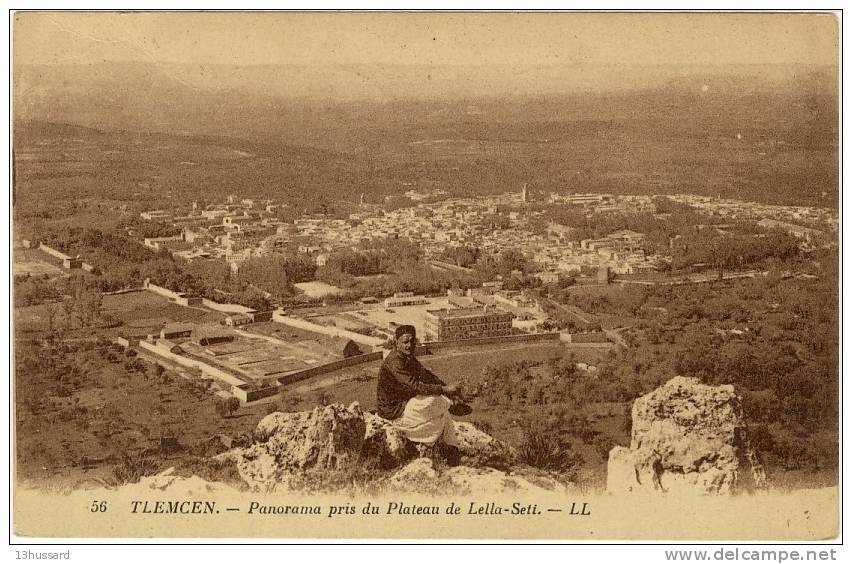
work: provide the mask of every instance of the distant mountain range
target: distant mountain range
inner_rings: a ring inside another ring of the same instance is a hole
[[[339,143],[359,145],[359,129],[404,129],[418,124],[495,123],[599,118],[616,120],[633,119],[643,113],[693,111],[695,104],[734,115],[766,109],[770,118],[778,105],[807,113],[808,105],[820,105],[821,118],[837,119],[837,79],[832,69],[783,65],[704,67],[643,66],[639,67],[585,66],[480,67],[476,66],[352,65],[313,67],[290,65],[241,66],[127,63],[112,62],[89,65],[20,65],[13,70],[15,119],[81,124],[103,130],[151,131],[231,136],[346,148]]]
[[[14,142],[38,159],[17,167],[23,181],[78,174],[81,163],[52,161],[49,148],[74,134],[99,147],[83,154],[101,191],[123,194],[156,185],[164,194],[242,191],[261,198],[290,194],[297,202],[309,196],[351,200],[358,194],[394,194],[404,186],[443,189],[455,194],[489,193],[519,189],[525,183],[544,191],[640,193],[700,193],[773,202],[835,205],[838,192],[839,107],[836,75],[831,69],[793,66],[677,67],[547,67],[509,68],[443,67],[423,78],[424,67],[402,65],[322,67],[272,66],[241,67],[107,63],[81,66],[21,66],[14,69]],[[70,195],[94,190],[84,181],[62,186]]]

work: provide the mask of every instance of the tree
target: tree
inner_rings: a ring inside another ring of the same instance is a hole
[[[57,329],[58,329],[56,321],[59,314],[59,308],[56,304],[51,304],[47,306],[46,312],[46,316],[48,325],[48,336],[50,340],[55,340],[57,336]]]
[[[216,412],[222,417],[230,417],[240,408],[240,402],[238,398],[232,396],[223,400],[219,400],[216,404]]]
[[[63,308],[70,319],[72,316],[77,318],[81,327],[86,327],[91,325],[100,317],[103,295],[95,283],[87,281],[83,276],[77,276],[69,281],[68,295],[63,303]]]
[[[449,247],[445,248],[441,255],[441,259],[461,267],[472,267],[478,260],[480,252],[478,248],[461,246],[457,247]]]
[[[250,288],[242,292],[236,293],[231,297],[233,301],[239,304],[257,311],[267,311],[272,309],[270,303],[261,292],[252,288]]]

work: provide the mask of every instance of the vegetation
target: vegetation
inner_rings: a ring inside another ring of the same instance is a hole
[[[231,417],[240,407],[240,401],[234,397],[229,397],[226,399],[221,399],[216,402],[216,412],[222,417]]]
[[[720,281],[726,270],[765,265],[769,260],[782,261],[796,257],[799,253],[798,242],[793,236],[779,229],[771,229],[765,230],[749,224],[739,224],[736,232],[720,232],[714,229],[687,229],[681,233],[673,248],[672,270],[681,270],[694,265],[706,265],[716,270]]]
[[[85,258],[102,273],[61,278],[15,276],[15,307],[42,305],[47,332],[32,340],[18,333],[15,345],[15,408],[19,476],[44,478],[81,469],[80,455],[97,460],[103,476],[132,481],[156,468],[155,439],[174,421],[188,422],[180,440],[198,455],[219,432],[238,436],[252,429],[267,407],[221,406],[206,385],[186,381],[115,350],[92,335],[105,324],[103,292],[138,286],[146,278],[171,289],[266,310],[273,300],[296,302],[293,284],[317,278],[346,290],[343,299],[405,291],[432,294],[502,276],[508,288],[533,287],[528,258],[511,248],[494,257],[468,246],[447,249],[439,258],[473,272],[439,272],[426,264],[424,250],[407,240],[390,238],[331,253],[324,267],[290,249],[275,257],[250,259],[235,274],[223,260],[185,262],[139,244],[139,237],[175,235],[175,227],[137,220],[139,210],[161,207],[172,198],[221,201],[238,186],[244,197],[277,199],[282,222],[310,213],[347,218],[359,196],[390,209],[414,206],[399,186],[445,190],[451,197],[514,191],[524,183],[539,191],[639,194],[684,192],[776,203],[837,206],[837,87],[819,75],[769,88],[733,88],[698,100],[692,91],[673,84],[662,96],[659,90],[538,98],[538,116],[518,118],[518,100],[478,100],[475,119],[464,104],[436,101],[344,105],[270,101],[267,115],[249,103],[228,112],[193,89],[187,103],[168,103],[177,93],[126,100],[133,123],[105,122],[100,130],[77,126],[103,105],[98,88],[82,88],[96,98],[56,108],[67,125],[35,121],[15,124],[15,233]],[[624,418],[632,400],[679,373],[713,384],[733,384],[743,397],[753,443],[771,471],[837,472],[839,394],[838,257],[830,250],[804,254],[790,235],[749,222],[707,217],[666,197],[657,197],[655,213],[590,213],[574,206],[531,204],[517,221],[499,208],[481,222],[485,229],[504,230],[516,223],[542,234],[550,221],[569,226],[568,240],[594,239],[624,228],[644,233],[646,252],[671,254],[671,276],[707,269],[720,277],[730,270],[752,268],[769,272],[750,280],[697,285],[586,289],[569,279],[541,288],[541,295],[593,318],[593,324],[616,320],[628,345],[595,362],[597,371],[578,369],[574,358],[502,362],[494,351],[477,377],[476,420],[517,446],[528,464],[571,473],[602,463],[610,445],[626,441]],[[166,110],[179,112],[181,136],[135,131],[155,128]],[[337,400],[334,390],[281,399],[288,407]],[[129,72],[104,73],[121,78],[123,95],[149,91],[151,73],[141,72],[141,88],[126,88]],[[579,326],[569,312],[553,310],[558,327]],[[374,381],[356,381],[364,397],[374,397]],[[411,131],[443,143],[412,144]],[[220,119],[191,110],[213,107]],[[59,339],[59,327],[74,334],[65,343]],[[138,108],[156,100],[157,113]],[[85,75],[61,84],[87,84]]]
[[[637,322],[627,334],[631,346],[599,366],[599,380],[619,382],[626,399],[650,391],[674,375],[694,376],[709,384],[733,384],[744,399],[747,421],[757,432],[756,447],[772,469],[836,469],[839,406],[838,383],[839,366],[837,256],[828,251],[797,265],[821,274],[815,279],[783,278],[777,269],[766,276],[722,286],[699,285],[623,291],[619,302],[611,295],[604,303],[608,312],[626,308]]]
[[[41,304],[47,302],[53,302],[61,299],[63,295],[62,281],[50,278],[48,275],[37,276],[27,275],[19,275],[14,277],[14,303],[15,307],[23,307]]]
[[[65,298],[62,305],[68,319],[76,319],[79,323],[81,327],[87,327],[92,325],[100,316],[103,296],[96,284],[82,276],[75,276],[69,280],[69,293]]]
[[[479,273],[462,273],[437,271],[426,263],[423,251],[419,245],[406,239],[389,238],[369,241],[363,244],[355,251],[347,250],[336,251],[330,255],[326,265],[317,269],[317,278],[328,283],[344,289],[346,293],[344,297],[355,298],[370,296],[389,296],[397,292],[408,291],[420,294],[444,293],[448,287],[461,286],[467,287],[480,284],[485,278]]]
[[[136,240],[117,231],[106,231],[98,228],[74,226],[69,228],[51,227],[42,225],[36,230],[24,228],[24,232],[33,238],[72,256],[80,255],[100,270],[101,275],[93,278],[101,291],[110,291],[132,287],[139,287],[145,278],[149,278],[154,282],[179,291],[192,291],[198,289],[198,283],[191,276],[186,275],[168,252],[159,253],[142,245]]]
[[[569,478],[574,478],[576,474],[576,468],[582,461],[582,457],[572,451],[570,443],[564,440],[549,427],[545,421],[533,419],[525,423],[522,442],[517,447],[518,456],[520,461],[536,468],[559,472],[563,474],[570,473]]]
[[[279,298],[291,297],[296,293],[292,284],[313,280],[316,272],[316,265],[314,259],[304,254],[286,254],[252,258],[241,264],[238,274],[233,278],[233,282],[252,285]]]
[[[239,417],[220,418],[215,409],[217,397],[200,383],[175,376],[168,370],[151,378],[151,366],[137,358],[116,355],[115,346],[97,339],[64,342],[56,339],[29,339],[18,337],[15,342],[14,360],[17,473],[21,479],[63,481],[70,484],[87,479],[96,478],[111,483],[137,480],[141,477],[208,452],[211,441],[223,434],[235,437],[250,434],[264,413],[260,406],[246,406]],[[159,437],[174,434],[175,428],[181,449],[176,452],[160,452]]]

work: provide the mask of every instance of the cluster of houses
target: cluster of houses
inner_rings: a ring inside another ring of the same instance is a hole
[[[182,228],[180,235],[145,239],[143,244],[155,250],[161,249],[190,260],[201,258],[223,258],[235,271],[250,257],[265,256],[287,249],[308,255],[320,266],[324,266],[330,254],[337,249],[349,249],[369,240],[402,237],[418,242],[429,258],[436,259],[449,247],[465,246],[478,248],[487,256],[498,257],[503,250],[514,248],[533,258],[544,270],[569,270],[605,264],[614,272],[638,272],[655,269],[656,261],[646,258],[637,244],[629,251],[617,247],[620,234],[611,235],[609,247],[602,244],[586,247],[563,243],[571,235],[570,227],[551,223],[546,236],[529,232],[525,227],[527,221],[543,214],[526,207],[532,198],[525,188],[521,192],[469,198],[452,198],[433,203],[418,202],[417,206],[386,211],[379,205],[364,205],[347,219],[331,218],[320,215],[305,215],[290,223],[283,223],[276,218],[277,205],[269,201],[260,206],[254,200],[229,197],[227,203],[209,205],[204,210],[195,205],[186,215],[173,215],[163,210],[142,212],[141,218],[167,222]],[[576,205],[588,214],[611,210],[642,211],[654,207],[650,197],[581,194],[564,196],[551,195],[550,200]],[[498,211],[507,209],[511,229],[496,230],[489,221]]]
[[[142,244],[154,250],[163,250],[188,260],[218,258],[226,260],[235,271],[242,263],[254,256],[265,256],[289,244],[295,231],[295,226],[278,220],[277,213],[280,206],[269,201],[262,205],[251,199],[243,199],[238,202],[231,195],[226,203],[208,205],[202,210],[195,202],[191,211],[183,215],[170,213],[164,210],[145,211],[139,215],[142,219],[167,223],[181,229],[180,233],[174,236],[145,238]]]
[[[182,215],[162,210],[147,211],[140,214],[143,219],[168,222],[183,229],[179,235],[145,239],[143,244],[155,250],[161,249],[190,260],[201,258],[223,258],[234,270],[251,257],[269,255],[286,249],[310,256],[318,266],[324,266],[334,250],[354,248],[357,244],[376,239],[402,237],[418,242],[430,259],[436,260],[450,247],[475,247],[486,257],[498,257],[505,249],[516,249],[531,258],[543,276],[605,270],[617,274],[638,274],[657,271],[668,258],[644,253],[644,234],[625,230],[615,232],[599,239],[575,241],[571,226],[549,223],[545,234],[528,231],[527,224],[544,213],[527,206],[534,198],[525,188],[519,192],[470,198],[448,198],[431,204],[418,197],[416,206],[387,211],[380,205],[364,204],[347,219],[331,218],[321,215],[305,215],[290,223],[280,222],[276,214],[281,204],[229,197],[226,203],[208,205],[203,210],[194,204],[192,210]],[[806,241],[819,237],[824,232],[791,221],[818,223],[836,229],[837,216],[828,210],[798,206],[775,206],[690,195],[674,195],[673,199],[713,214],[735,218],[753,218],[768,226],[779,227]],[[587,214],[615,211],[628,212],[655,212],[652,196],[619,196],[608,194],[548,194],[546,202],[571,205]],[[495,229],[488,221],[500,210],[508,210],[509,229]]]

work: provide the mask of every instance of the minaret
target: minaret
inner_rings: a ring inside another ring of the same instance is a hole
[[[362,192],[360,195],[360,206],[363,207],[364,205],[364,195]]]
[[[526,182],[523,186],[522,193],[522,202],[527,204],[528,200],[528,195],[527,184]]]

